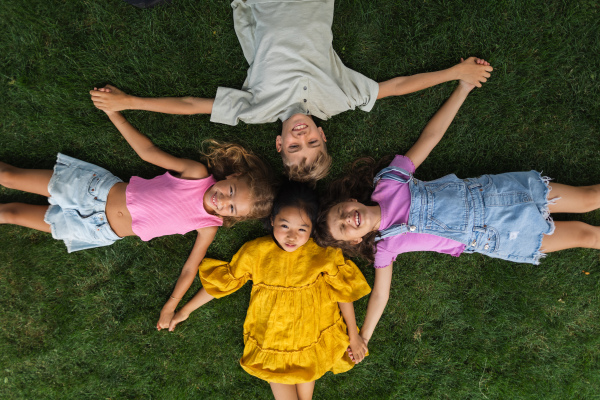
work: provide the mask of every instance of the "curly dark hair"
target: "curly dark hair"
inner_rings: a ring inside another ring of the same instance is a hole
[[[330,246],[340,248],[350,257],[361,257],[373,263],[376,250],[374,244],[379,232],[370,232],[363,237],[361,242],[357,244],[334,239],[327,223],[327,216],[330,210],[338,204],[354,199],[363,204],[370,206],[377,204],[370,199],[374,189],[373,184],[373,178],[378,171],[389,165],[392,157],[385,157],[376,162],[372,157],[364,157],[354,161],[350,167],[350,172],[344,176],[335,180],[329,184],[321,201],[321,210],[317,219],[317,224],[315,232],[315,241],[321,246],[325,247]]]
[[[229,227],[243,220],[264,218],[269,215],[275,195],[274,181],[272,171],[266,163],[253,153],[242,146],[234,143],[223,143],[213,140],[205,140],[203,144],[202,154],[205,158],[208,169],[217,181],[223,180],[234,173],[239,175],[238,179],[243,180],[250,188],[253,204],[249,214],[242,217],[223,217],[223,226]]]

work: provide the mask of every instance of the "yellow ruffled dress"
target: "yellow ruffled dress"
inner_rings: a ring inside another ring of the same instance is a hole
[[[205,290],[217,299],[240,289],[248,279],[253,281],[251,296],[244,327],[244,352],[239,364],[250,374],[269,382],[288,384],[309,382],[319,378],[327,372],[340,373],[351,369],[354,365],[345,352],[349,344],[346,325],[336,302],[353,302],[369,293],[370,289],[363,275],[354,263],[344,258],[341,249],[319,247],[312,239],[294,252],[287,252],[279,248],[271,237],[264,237],[246,243],[228,263],[212,259],[205,259],[200,266],[199,274]]]

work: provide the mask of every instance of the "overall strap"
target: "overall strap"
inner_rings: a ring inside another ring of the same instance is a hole
[[[379,235],[375,238],[375,242],[382,240],[389,237],[395,236],[409,232],[413,232],[416,230],[416,226],[411,226],[404,224],[398,224],[392,225],[385,229],[379,231]]]
[[[375,186],[380,179],[387,179],[396,181],[402,183],[408,183],[413,175],[404,169],[394,166],[388,166],[380,171],[374,178],[374,184]],[[396,224],[379,231],[379,235],[376,237],[375,242],[382,240],[386,238],[406,233],[415,231],[416,227],[405,224]],[[406,176],[402,177],[392,172],[394,171]]]
[[[394,166],[388,166],[377,173],[377,174],[374,178],[373,183],[375,186],[380,179],[388,179],[397,181],[403,183],[407,183],[413,175],[404,169]],[[395,174],[390,171],[398,172],[408,177],[406,178],[401,177]]]

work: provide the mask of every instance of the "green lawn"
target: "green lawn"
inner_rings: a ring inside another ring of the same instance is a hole
[[[173,333],[157,332],[154,325],[195,239],[195,234],[159,238],[147,243],[131,237],[109,247],[70,254],[49,235],[11,226],[0,226],[0,399],[270,399],[269,385],[245,373],[238,364],[243,348],[242,327],[251,286],[200,309]],[[461,57],[473,55],[488,59],[496,69],[490,81],[470,95],[446,137],[420,169],[418,177],[428,180],[453,172],[462,177],[535,168],[563,183],[577,185],[600,183],[600,1],[341,0],[336,2],[334,45],[346,65],[376,80],[451,67]],[[401,257],[395,266],[391,300],[370,344],[370,356],[354,370],[336,377],[329,373],[317,382],[314,399],[600,399],[600,252],[589,250],[572,250],[550,255],[540,266],[520,265],[470,254],[458,258],[421,252]],[[133,175],[151,177],[161,171],[138,158],[103,113],[93,107],[87,91],[109,82],[135,95],[213,97],[218,86],[242,87],[247,66],[233,29],[228,1],[173,0],[171,6],[141,11],[119,0],[2,0],[0,7],[0,160],[27,168],[52,168],[57,151],[98,164],[125,179]],[[405,152],[456,84],[448,83],[412,95],[379,101],[371,112],[350,111],[322,123],[335,164],[330,179],[341,174],[348,162],[362,155],[380,156]],[[198,158],[201,141],[207,138],[241,142],[282,170],[273,142],[281,124],[228,126],[209,123],[208,116],[175,116],[132,111],[124,115],[163,149],[179,156]],[[247,223],[219,231],[208,255],[228,260],[243,243],[265,233],[259,223]],[[0,202],[20,201],[44,204],[44,198],[0,188]],[[600,226],[600,212],[574,217]],[[367,298],[355,303],[360,324],[367,304]],[[371,283],[374,269],[362,263],[364,274]],[[196,281],[186,299],[200,287]]]

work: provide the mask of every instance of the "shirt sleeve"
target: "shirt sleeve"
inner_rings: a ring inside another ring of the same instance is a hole
[[[358,72],[346,67],[339,60],[339,64],[344,71],[342,76],[338,77],[339,80],[338,85],[345,95],[347,99],[349,109],[353,109],[357,107],[362,110],[368,112],[372,109],[377,99],[379,88],[379,84],[373,80]],[[338,58],[336,53],[335,57]]]
[[[331,248],[333,261],[330,267],[324,275],[325,281],[330,290],[330,295],[332,300],[338,302],[353,302],[370,293],[371,289],[363,275],[356,265],[350,260],[345,259],[341,250]]]
[[[252,266],[260,263],[260,252],[256,251],[255,247],[252,242],[247,243],[235,254],[230,263],[214,259],[206,258],[203,260],[199,268],[199,275],[204,288],[212,297],[219,298],[230,294],[241,288],[247,281],[252,279]]]
[[[412,174],[416,171],[415,167],[412,161],[407,157],[403,155],[396,155],[395,157],[390,164],[390,166],[394,166],[400,168],[401,168]],[[400,175],[404,175],[399,173],[398,173]]]
[[[377,251],[374,256],[375,260],[374,263],[374,267],[378,269],[387,267],[395,261],[397,256],[402,253],[391,252],[377,246]],[[384,241],[380,242],[381,243]]]

